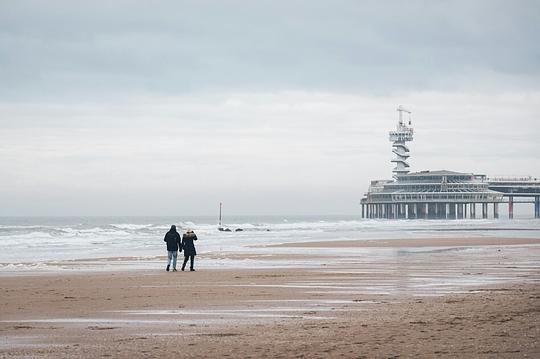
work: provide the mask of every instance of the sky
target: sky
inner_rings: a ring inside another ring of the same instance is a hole
[[[275,1],[0,1],[0,215],[214,215],[221,200],[228,214],[359,214],[359,201],[373,179],[388,179],[392,177],[391,148],[387,133],[396,127],[398,104],[411,110],[415,137],[409,146],[411,171],[444,169],[498,176],[540,176],[540,3],[536,1]]]

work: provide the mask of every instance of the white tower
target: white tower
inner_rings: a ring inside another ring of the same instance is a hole
[[[409,158],[409,150],[405,143],[413,140],[413,128],[411,127],[411,111],[404,109],[401,105],[396,109],[399,113],[399,120],[396,131],[389,131],[389,140],[393,142],[392,146],[393,150],[391,151],[397,156],[390,161],[396,164],[393,170],[393,176],[395,179],[399,175],[408,173],[409,164],[405,161]],[[403,121],[403,112],[409,113],[408,127]]]

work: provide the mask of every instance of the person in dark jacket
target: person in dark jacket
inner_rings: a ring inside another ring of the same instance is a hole
[[[194,232],[190,228],[182,235],[182,246],[184,250],[184,261],[181,269],[184,271],[188,259],[190,259],[190,271],[195,271],[194,266],[194,258],[196,254],[196,250],[194,245],[194,241],[196,241],[197,237]]]
[[[176,268],[178,250],[182,251],[182,245],[179,233],[177,231],[175,225],[172,225],[170,229],[166,234],[164,240],[167,243],[168,259],[166,271],[169,271],[171,263],[172,262],[173,267],[173,271],[177,271]]]

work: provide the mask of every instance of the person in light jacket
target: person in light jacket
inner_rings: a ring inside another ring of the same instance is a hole
[[[179,233],[177,231],[175,225],[172,225],[170,229],[166,234],[164,240],[167,244],[168,258],[166,269],[168,272],[170,269],[171,261],[173,266],[173,271],[177,271],[176,268],[178,251],[182,252],[182,246]]]
[[[196,241],[197,237],[194,232],[190,228],[182,235],[182,245],[184,252],[184,261],[182,267],[182,271],[184,271],[188,259],[190,259],[190,271],[195,271],[194,266],[194,258],[196,254],[196,250],[194,245],[194,241]]]

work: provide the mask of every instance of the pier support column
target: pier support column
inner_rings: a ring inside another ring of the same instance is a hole
[[[540,218],[540,196],[535,196],[534,208],[535,214],[535,218]]]
[[[476,203],[470,203],[470,217],[471,219],[475,219],[476,217]]]
[[[363,220],[364,216],[364,204],[361,204],[361,217]]]
[[[508,209],[508,215],[509,219],[513,219],[514,215],[513,214],[513,196],[509,196]]]
[[[445,219],[448,219],[449,217],[450,208],[449,203],[446,203],[444,204],[445,208]]]
[[[487,219],[488,217],[488,204],[486,203],[482,203],[482,217],[483,219]]]
[[[495,219],[499,218],[498,207],[498,203],[493,203],[493,214]]]
[[[462,203],[458,203],[457,206],[457,218],[462,219],[464,218],[464,204]]]
[[[403,205],[405,206],[405,219],[410,219],[410,207],[408,203]]]
[[[463,204],[464,212],[463,210],[464,215],[463,219],[464,218],[466,219],[468,216],[468,208],[467,203],[465,203]]]

